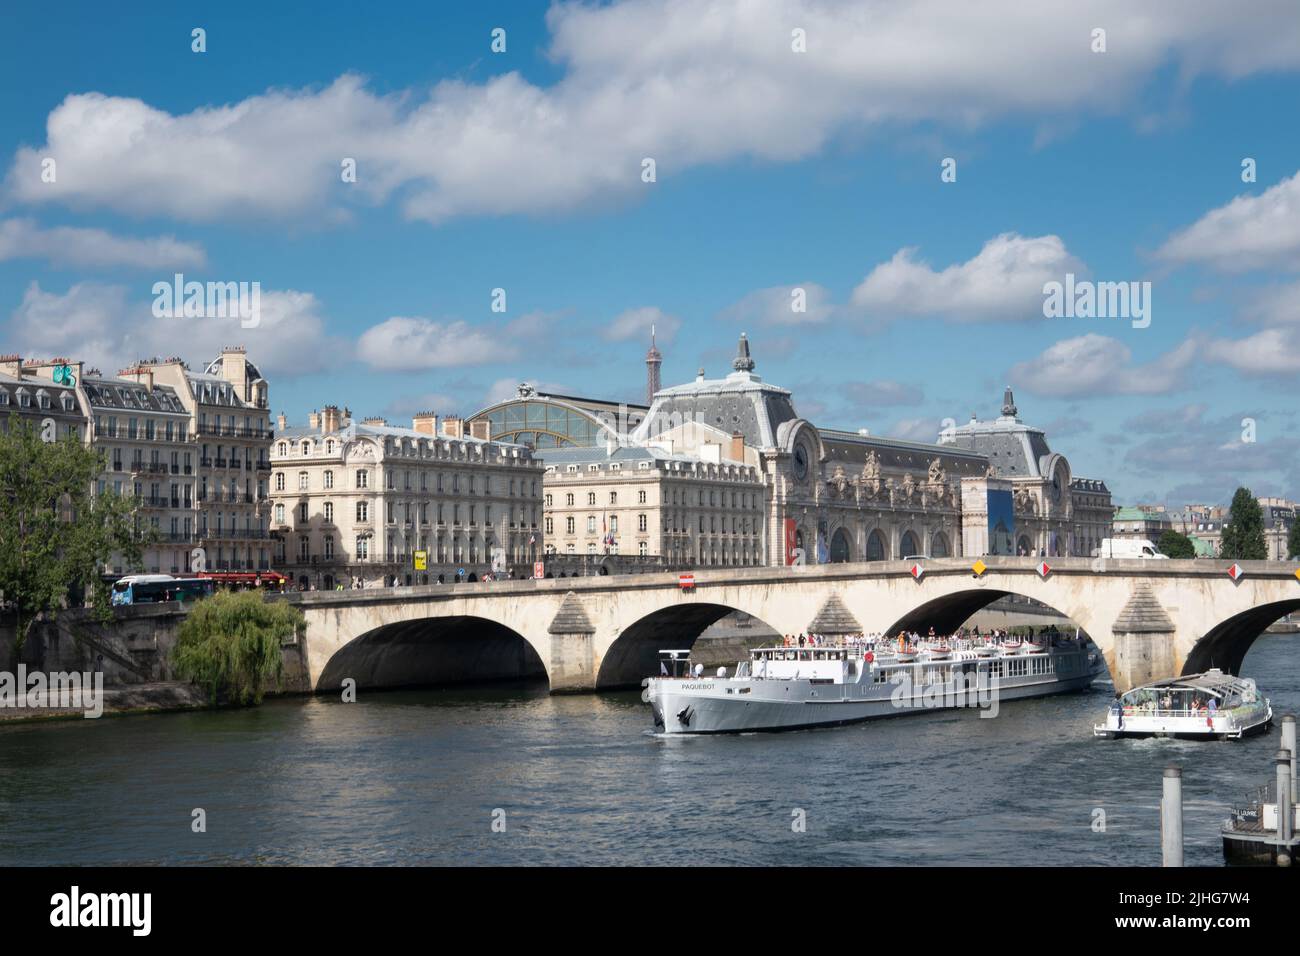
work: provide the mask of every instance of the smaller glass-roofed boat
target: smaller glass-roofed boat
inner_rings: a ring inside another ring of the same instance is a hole
[[[1094,735],[1101,737],[1172,737],[1182,739],[1233,739],[1264,732],[1273,721],[1270,701],[1260,695],[1253,679],[1234,676],[1213,668],[1205,673],[1183,676],[1142,685],[1116,698],[1109,708],[1105,722],[1094,726]]]

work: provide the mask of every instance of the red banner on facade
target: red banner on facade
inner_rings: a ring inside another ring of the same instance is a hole
[[[783,523],[784,525],[784,541],[785,563],[788,566],[795,563],[797,546],[797,524],[795,520],[786,518]]]

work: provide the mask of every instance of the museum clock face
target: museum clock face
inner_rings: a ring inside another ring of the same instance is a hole
[[[793,457],[793,465],[795,477],[802,482],[806,478],[808,471],[808,455],[804,445],[797,445],[794,450]]]

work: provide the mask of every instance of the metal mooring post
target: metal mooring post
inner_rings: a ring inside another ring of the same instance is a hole
[[[1162,867],[1183,867],[1182,773],[1178,767],[1169,767],[1164,771],[1161,810],[1161,827]]]
[[[1285,715],[1282,721],[1282,748],[1289,751],[1291,760],[1291,797],[1294,805],[1300,797],[1300,791],[1297,791],[1297,770],[1300,763],[1300,754],[1297,750],[1297,727],[1295,715]]]
[[[1290,844],[1293,828],[1293,814],[1291,789],[1292,769],[1291,753],[1284,749],[1277,752],[1276,778],[1278,823],[1277,832],[1278,844],[1276,861],[1278,866],[1287,867],[1291,865],[1292,859]]]

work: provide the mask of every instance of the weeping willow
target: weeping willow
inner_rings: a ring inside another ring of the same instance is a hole
[[[281,642],[295,633],[305,623],[302,614],[296,607],[280,602],[266,602],[257,592],[220,592],[196,603],[181,626],[172,656],[173,670],[180,678],[194,682],[206,690],[213,704],[223,701],[241,705],[260,703],[266,690],[279,684],[283,668]]]

